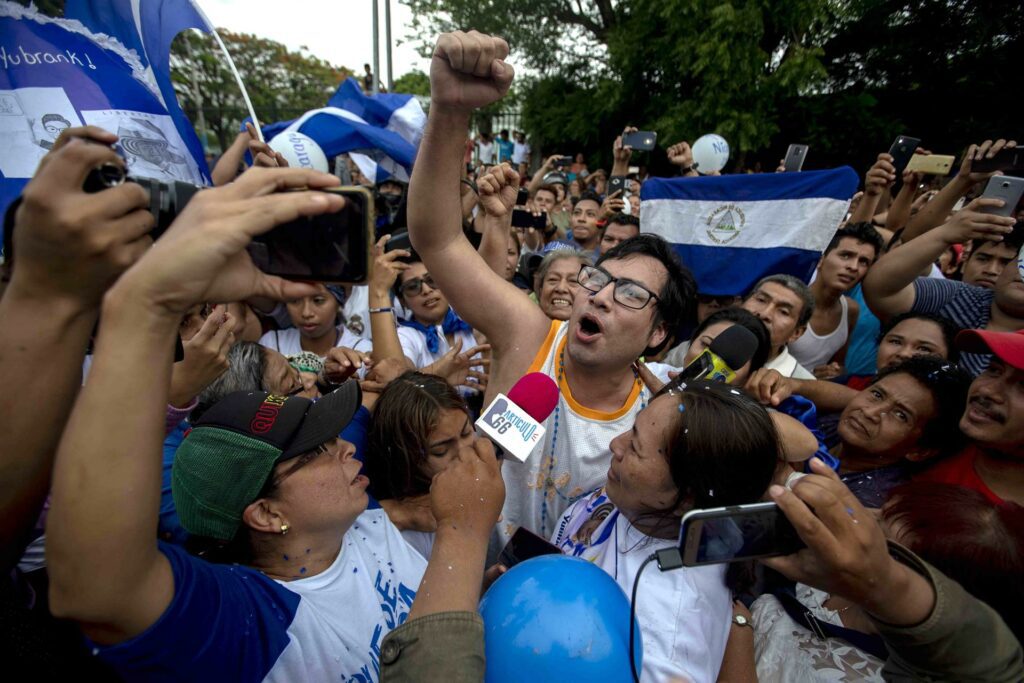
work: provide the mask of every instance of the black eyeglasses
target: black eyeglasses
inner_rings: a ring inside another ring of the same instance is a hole
[[[609,283],[614,283],[613,298],[617,303],[631,309],[638,310],[642,309],[653,299],[660,299],[657,295],[636,282],[625,279],[615,278],[603,270],[594,266],[582,265],[578,275],[578,284],[592,293],[597,293],[604,289]]]
[[[403,283],[400,288],[403,295],[418,295],[421,293],[424,284],[428,285],[431,289],[438,289],[433,279],[430,275],[426,275],[421,278],[414,278]]]

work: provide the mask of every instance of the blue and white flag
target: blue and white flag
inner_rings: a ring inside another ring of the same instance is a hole
[[[171,117],[205,179],[205,184],[209,184],[209,172],[205,159],[203,146],[196,134],[191,122],[179,107],[170,74],[170,55],[172,42],[181,31],[193,28],[209,33],[213,30],[203,13],[192,0],[67,0],[64,14],[65,18],[79,21],[92,33],[109,35],[134,52],[150,77],[157,85],[159,98]]]
[[[111,36],[93,34],[78,21],[48,17],[14,2],[0,2],[0,213],[17,197],[61,132],[66,128],[93,124],[119,135],[119,151],[124,155],[130,173],[166,181],[178,180],[202,185],[204,179],[200,167],[183,140],[161,100],[158,88],[137,55]]]
[[[328,102],[327,107],[310,111],[294,121],[273,123],[263,127],[263,133],[268,140],[283,131],[298,131],[310,137],[321,147],[328,158],[347,152],[359,168],[362,174],[376,184],[390,178],[408,182],[418,146],[427,119],[418,100],[412,95],[393,94],[365,95],[355,79],[350,77],[344,81]]]
[[[640,219],[643,232],[657,234],[672,244],[683,262],[694,273],[700,293],[716,295],[741,295],[746,293],[764,276],[781,272],[808,281],[819,259],[846,214],[850,200],[860,183],[857,175],[849,166],[836,169],[793,173],[749,174],[694,178],[650,179],[642,185]]]

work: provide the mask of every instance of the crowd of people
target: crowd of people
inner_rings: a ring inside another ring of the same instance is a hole
[[[519,528],[537,534],[565,555],[590,560],[629,594],[651,553],[680,545],[680,520],[688,511],[773,501],[806,544],[792,555],[642,574],[634,607],[642,650],[641,681],[944,680],[1020,681],[1024,669],[1024,282],[1017,261],[1024,210],[993,214],[1002,202],[979,196],[990,175],[971,167],[1016,142],[986,140],[965,150],[957,172],[938,186],[881,152],[808,282],[780,269],[743,292],[707,294],[667,241],[644,230],[641,174],[632,148],[615,139],[611,172],[588,169],[584,158],[549,157],[529,176],[531,152],[522,132],[468,137],[472,113],[504,97],[515,75],[504,40],[474,32],[441,35],[431,59],[431,108],[410,183],[382,182],[371,273],[365,285],[290,281],[259,272],[244,249],[252,239],[289,220],[339,211],[338,177],[288,165],[251,131],[238,138],[255,164],[238,174],[240,154],[226,154],[213,173],[215,186],[197,193],[155,243],[148,192],[131,182],[90,194],[82,189],[88,173],[103,164],[121,165],[114,134],[92,126],[64,130],[7,216],[0,315],[0,501],[4,573],[0,617],[11,653],[43,678],[84,674],[102,680],[483,681],[487,638],[477,606],[482,592],[510,569],[496,558]],[[559,389],[541,440],[523,462],[502,455],[472,424],[484,405],[531,372],[544,373]],[[679,382],[679,374],[735,326],[753,338],[753,354],[723,382]],[[668,150],[681,178],[697,176],[687,141]]]

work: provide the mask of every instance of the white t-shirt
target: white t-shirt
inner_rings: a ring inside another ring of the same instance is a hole
[[[437,326],[439,343],[437,352],[433,353],[428,349],[425,335],[420,331],[410,327],[399,325],[398,330],[398,336],[404,355],[411,360],[417,369],[422,368],[433,363],[439,359],[451,348],[441,326]],[[471,331],[461,331],[455,333],[455,338],[462,341],[462,352],[468,351],[473,348],[477,343]]]
[[[514,145],[512,158],[512,162],[516,164],[525,163],[529,154],[530,154],[531,148],[529,144],[524,142],[524,143],[515,142]]]
[[[264,346],[278,351],[286,356],[297,355],[303,351],[300,340],[300,331],[296,328],[285,329],[267,332],[260,338],[259,343]],[[334,347],[344,347],[351,348],[362,353],[371,353],[373,348],[371,342],[358,336],[344,327],[339,327],[338,340]]]
[[[814,375],[801,365],[797,361],[789,352],[785,346],[779,355],[765,363],[764,368],[776,370],[785,377],[790,377],[796,379],[816,379]]]
[[[352,287],[351,291],[344,304],[343,311],[345,322],[345,327],[356,336],[372,341],[372,333],[369,310],[369,291],[367,285],[358,285]],[[393,296],[391,305],[396,315],[401,317],[407,315],[406,309],[404,309],[397,298]]]
[[[490,166],[493,162],[495,146],[493,142],[487,143],[481,141],[477,141],[479,161],[483,164]]]
[[[173,600],[156,623],[140,635],[112,647],[94,647],[95,654],[111,664],[127,680],[237,681],[241,683],[310,681],[377,682],[380,676],[379,653],[385,636],[406,621],[427,564],[421,555],[408,545],[381,509],[365,511],[344,537],[339,555],[327,570],[309,578],[283,582],[272,580],[254,569],[235,565],[215,565],[190,555],[178,547],[161,543],[159,547],[171,563],[175,589]]]
[[[758,680],[762,683],[787,683],[791,681],[836,681],[881,683],[885,680],[880,672],[886,663],[842,640],[832,639],[823,640],[792,620],[776,596],[766,594],[758,598],[751,607]],[[822,606],[828,594],[802,584],[796,584],[796,598],[819,620],[842,627],[842,622],[837,612]]]
[[[680,680],[696,683],[713,683],[717,678],[724,654],[732,617],[731,593],[725,584],[726,564],[684,568],[661,573],[653,562],[641,575],[636,602],[637,620],[643,640],[643,658],[641,681],[651,683]],[[601,489],[576,503],[564,514],[551,540],[564,554],[590,561],[612,576],[627,596],[631,595],[634,581],[641,565],[653,552],[676,545],[676,541],[648,537],[631,525]]]
[[[788,345],[788,350],[801,366],[812,369],[828,363],[833,356],[846,344],[849,336],[848,296],[840,296],[841,316],[837,326],[832,330],[823,334],[817,334],[808,323],[802,336]]]

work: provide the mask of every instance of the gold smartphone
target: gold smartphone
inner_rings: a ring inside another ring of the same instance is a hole
[[[951,169],[954,162],[954,156],[950,155],[939,155],[933,154],[929,155],[919,154],[915,154],[911,158],[907,165],[905,170],[908,171],[933,175],[947,175]]]

